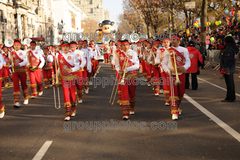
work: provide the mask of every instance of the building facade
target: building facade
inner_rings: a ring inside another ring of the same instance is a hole
[[[32,38],[40,43],[44,43],[48,45],[53,44],[58,44],[59,33],[59,23],[61,24],[62,20],[66,25],[66,30],[77,31],[77,29],[81,30],[81,19],[88,16],[69,0],[0,0],[0,43],[4,43],[4,40],[8,38],[15,39],[19,39],[22,41],[26,38]],[[71,14],[75,16],[75,30],[68,26],[71,22],[71,17],[70,12],[75,14]],[[61,8],[57,6],[62,6]],[[62,11],[64,11],[62,15]]]
[[[72,0],[78,8],[79,8],[84,12],[85,12],[88,18],[93,19],[98,22],[106,19],[110,19],[110,16],[108,10],[105,10],[102,5],[102,0]]]
[[[63,34],[68,33],[75,33],[79,34],[81,31],[81,17],[86,18],[86,14],[77,7],[72,1],[68,0],[55,0],[54,3],[54,15],[53,13],[55,23],[53,24],[57,26],[58,30],[57,31],[56,29],[54,34],[56,38],[55,39],[55,43],[59,43],[59,41],[63,38]],[[63,27],[61,31],[58,26]],[[74,40],[73,38],[72,40]]]

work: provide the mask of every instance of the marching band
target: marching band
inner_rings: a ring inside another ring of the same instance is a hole
[[[113,89],[111,97],[109,102],[113,105],[117,94],[117,103],[122,106],[123,119],[127,120],[136,113],[135,109],[136,97],[135,90],[136,92],[137,71],[143,75],[143,80],[147,82],[147,86],[152,87],[155,96],[164,95],[165,99],[164,106],[171,106],[172,119],[176,121],[181,113],[180,106],[185,90],[185,74],[191,64],[188,50],[179,46],[179,37],[173,35],[170,39],[165,38],[162,42],[158,39],[153,43],[146,40],[140,40],[132,46],[128,40],[118,40],[116,46],[113,40],[108,44],[104,44],[100,47],[93,41],[81,40],[77,42],[73,41],[69,43],[62,40],[57,48],[51,45],[43,49],[36,49],[36,42],[32,41],[21,50],[22,44],[17,40],[4,46],[0,55],[0,83],[4,87],[9,87],[9,79],[12,79],[13,84],[14,108],[20,108],[20,86],[21,84],[24,100],[23,104],[27,105],[29,98],[35,99],[37,95],[42,96],[44,87],[47,89],[53,86],[55,107],[59,110],[60,106],[59,88],[62,88],[64,105],[66,112],[65,121],[68,121],[77,114],[76,109],[76,103],[83,103],[83,93],[89,94],[89,85],[91,77],[95,77],[100,68],[98,58],[101,54],[100,49],[101,47],[104,57],[104,61],[107,65],[111,63],[111,69],[116,71],[116,82]],[[1,97],[2,93],[0,90],[0,118],[4,118],[5,112],[2,98]],[[28,90],[27,81],[27,71],[29,74],[31,93],[31,98]],[[58,95],[59,108],[56,104],[56,95]],[[56,87],[59,93],[54,92]],[[42,82],[42,75],[43,75],[44,86]],[[172,45],[170,48],[170,41]]]

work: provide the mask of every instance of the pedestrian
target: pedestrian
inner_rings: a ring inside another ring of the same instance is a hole
[[[202,41],[200,44],[200,52],[202,56],[203,61],[201,67],[201,69],[204,69],[204,64],[205,58],[207,55],[207,51],[205,45],[204,41],[203,43]]]
[[[200,63],[203,63],[202,59],[202,55],[201,54],[194,46],[194,42],[192,41],[190,41],[188,46],[187,48],[188,50],[191,63],[191,65],[188,69],[186,74],[184,75],[186,75],[185,88],[187,90],[189,90],[189,84],[190,86],[189,79],[189,74],[191,74],[192,80],[192,90],[197,90],[198,86],[197,78],[198,66],[198,61],[200,61]]]
[[[221,51],[220,62],[220,73],[224,75],[225,81],[227,88],[227,94],[225,99],[220,102],[232,102],[236,100],[235,91],[234,79],[233,74],[235,73],[236,69],[236,54],[237,54],[239,50],[235,43],[233,38],[231,36],[227,36],[224,40],[224,48],[222,52]]]

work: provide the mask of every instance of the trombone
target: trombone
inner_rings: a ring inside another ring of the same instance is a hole
[[[56,77],[56,82],[54,81],[55,82],[53,87],[54,99],[54,104],[56,109],[60,109],[61,108],[60,97],[60,93],[59,88],[63,86],[61,85],[63,84],[59,83],[58,74],[57,63],[56,58],[58,57],[55,57],[55,63],[54,61],[55,65],[55,69]],[[56,93],[55,88],[57,88],[57,91],[58,97],[56,97]],[[58,100],[58,106],[57,103],[57,98]]]
[[[178,73],[176,62],[175,52],[173,52],[170,54],[174,56],[173,57],[174,63],[171,58],[171,61],[175,71],[176,79],[175,83],[176,85],[181,84],[182,84],[182,83],[179,78]]]
[[[121,85],[125,85],[124,81],[126,73],[126,71],[128,64],[128,60],[129,60],[126,56],[126,59],[125,59],[123,64],[124,70],[123,76],[120,83],[119,84],[117,78],[119,73],[117,73],[116,78],[116,80],[113,87],[111,95],[109,102],[112,106],[113,105],[115,101],[116,96],[118,92],[118,86]],[[117,82],[117,87],[116,85]]]

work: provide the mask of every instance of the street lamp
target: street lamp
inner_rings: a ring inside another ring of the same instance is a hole
[[[18,19],[17,10],[19,7],[17,2],[15,1],[17,0],[13,0],[13,5],[16,11],[16,15],[15,13],[14,17],[16,20],[16,32],[17,30],[16,35],[17,39],[19,39],[19,35],[18,26]]]

